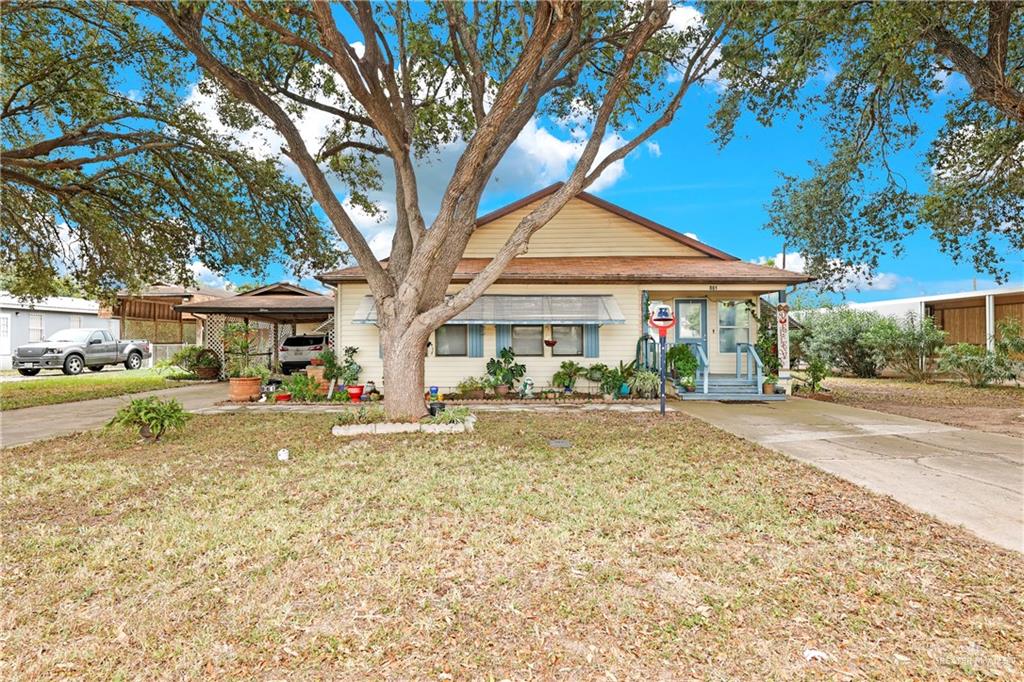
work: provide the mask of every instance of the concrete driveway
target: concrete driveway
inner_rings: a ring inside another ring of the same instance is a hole
[[[3,412],[0,416],[0,447],[9,447],[101,427],[111,419],[118,409],[132,399],[154,395],[164,398],[173,398],[181,402],[185,409],[191,411],[211,406],[220,401],[226,400],[228,389],[225,383],[204,383],[197,385],[159,390],[98,399],[17,409]]]
[[[945,521],[965,527],[986,540],[1017,551],[1024,551],[1024,440],[1008,436],[963,429],[932,422],[807,399],[791,399],[784,402],[756,404],[730,404],[711,402],[676,402],[676,408],[730,432],[810,464]]]

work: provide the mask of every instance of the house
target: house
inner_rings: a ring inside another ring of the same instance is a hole
[[[277,365],[281,342],[292,334],[323,333],[330,335],[328,322],[334,309],[334,301],[328,296],[285,282],[277,282],[239,294],[193,301],[175,305],[174,310],[178,314],[199,319],[205,328],[201,344],[213,350],[220,357],[223,369],[229,359],[224,343],[224,330],[226,323],[239,322],[249,325],[257,331],[251,355],[273,367]]]
[[[919,319],[926,315],[933,317],[936,325],[947,333],[946,344],[954,344],[963,342],[987,346],[990,350],[994,347],[998,324],[1005,319],[1016,319],[1024,324],[1024,286],[1009,286],[996,289],[875,301],[866,303],[850,303],[851,308],[876,312],[882,315],[893,317],[903,317],[913,312]]]
[[[158,282],[140,291],[119,290],[112,306],[101,308],[100,316],[118,320],[126,338],[144,338],[150,340],[154,347],[154,359],[162,359],[168,352],[172,353],[185,344],[202,343],[202,319],[191,314],[178,312],[174,306],[184,303],[215,300],[231,296],[231,292],[221,289],[209,287],[188,287]]]
[[[99,316],[100,306],[97,302],[75,297],[53,297],[40,300],[23,300],[0,290],[0,369],[11,369],[13,350],[26,343],[43,340],[55,332],[70,328],[96,328],[107,329],[115,337],[119,336],[120,327],[117,320],[104,319]]]
[[[527,255],[514,259],[501,277],[479,300],[435,332],[429,344],[425,370],[426,384],[450,390],[466,377],[484,375],[487,360],[504,347],[511,347],[538,387],[546,385],[564,360],[613,366],[636,359],[640,337],[650,333],[646,323],[648,303],[657,301],[672,305],[679,320],[671,341],[690,345],[702,358],[710,376],[709,388],[753,390],[753,351],[756,329],[748,304],[756,309],[761,295],[810,279],[800,274],[747,262],[590,194],[581,193],[531,238]],[[335,348],[357,346],[364,380],[382,381],[382,364],[374,304],[360,267],[350,267],[321,274],[318,279],[335,289]],[[450,292],[455,292],[481,270],[526,213],[559,187],[554,185],[481,217],[453,277]]]

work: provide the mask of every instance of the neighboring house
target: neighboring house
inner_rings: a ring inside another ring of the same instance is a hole
[[[998,322],[1007,319],[1015,319],[1024,323],[1024,286],[1010,286],[997,289],[876,301],[867,303],[850,303],[851,308],[873,311],[886,316],[903,317],[912,312],[919,317],[926,315],[932,316],[937,326],[947,332],[946,343],[951,344],[965,342],[992,348],[996,337]]]
[[[75,297],[55,297],[34,301],[20,299],[0,290],[0,369],[10,369],[13,350],[26,343],[42,340],[57,331],[70,328],[96,328],[107,329],[115,338],[119,336],[120,327],[117,320],[102,319],[99,315],[100,307],[97,302]]]
[[[229,291],[207,287],[187,287],[159,282],[134,293],[124,290],[118,292],[114,304],[101,310],[100,316],[118,320],[125,338],[145,338],[153,344],[153,363],[165,359],[186,344],[202,343],[203,323],[201,317],[177,311],[174,306],[185,303],[218,300],[233,295]]]
[[[480,299],[432,335],[425,370],[426,383],[449,391],[464,377],[485,375],[486,361],[504,347],[511,347],[538,387],[548,385],[560,363],[569,359],[586,365],[600,363],[612,366],[635,359],[640,336],[647,334],[647,301],[672,304],[681,323],[673,331],[673,342],[686,342],[704,352],[713,374],[734,376],[738,358],[744,368],[757,329],[746,304],[757,305],[761,295],[810,279],[802,274],[746,262],[585,192],[574,199],[530,240],[528,254],[514,259],[499,280]],[[362,380],[382,381],[382,371],[376,313],[366,280],[358,266],[320,274],[319,280],[336,289],[335,348],[359,346],[357,360],[363,367]],[[520,219],[540,201],[557,189],[557,184],[480,218],[449,288],[454,293],[484,267]],[[556,340],[552,348],[544,340]]]

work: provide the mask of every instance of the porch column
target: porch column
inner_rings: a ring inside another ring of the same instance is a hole
[[[777,352],[780,365],[779,380],[787,393],[791,393],[791,372],[789,328],[789,306],[785,299],[785,291],[781,291],[777,311]]]
[[[995,334],[996,330],[995,325],[995,306],[994,295],[990,294],[985,296],[985,321],[986,347],[989,352],[995,352]]]
[[[334,345],[334,350],[336,358],[340,361],[342,357],[342,327],[341,300],[342,286],[339,282],[334,288],[334,312],[333,317],[334,337],[332,341]]]

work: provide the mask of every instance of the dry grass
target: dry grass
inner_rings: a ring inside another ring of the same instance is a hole
[[[141,446],[125,432],[92,433],[6,451],[3,505],[5,537],[2,668],[4,679],[88,678],[393,679],[908,679],[1019,678],[1024,672],[1024,560],[1010,552],[681,415],[488,415],[469,436],[402,436],[349,440],[328,436],[331,415],[227,415],[200,417],[160,446]],[[804,661],[805,648],[821,649],[833,658],[825,663]],[[569,438],[573,448],[552,450],[548,438]],[[279,463],[274,452],[289,446],[292,460]]]
[[[75,401],[116,396],[184,385],[182,381],[174,381],[151,370],[137,370],[133,371],[84,374],[73,376],[52,376],[22,381],[0,383],[0,410],[10,410],[41,405],[66,403]]]
[[[963,427],[1007,434],[1024,438],[1024,388],[1006,386],[975,388],[960,383],[942,382],[927,384],[895,379],[862,379],[837,377],[825,380],[825,386],[831,390],[835,402],[860,407]]]

